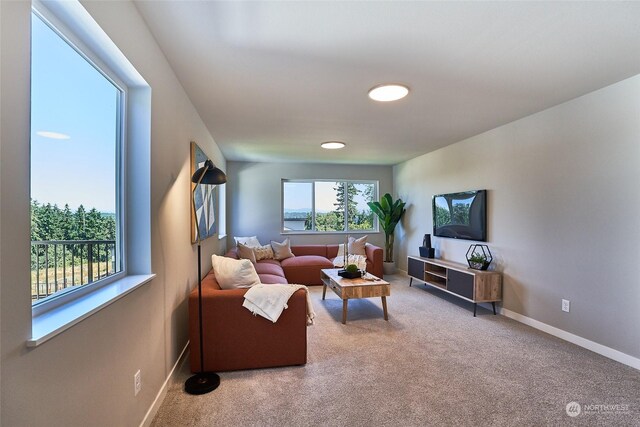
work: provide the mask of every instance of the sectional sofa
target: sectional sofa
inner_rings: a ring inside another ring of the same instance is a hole
[[[306,297],[304,289],[297,291],[288,302],[288,306],[276,323],[254,315],[242,306],[246,289],[221,289],[212,269],[202,281],[203,326],[204,366],[206,371],[225,371],[306,364],[307,355],[306,314]],[[321,285],[320,269],[333,268],[332,260],[338,254],[338,245],[305,245],[290,247],[295,257],[279,261],[269,259],[259,261],[254,265],[262,283],[290,283],[312,285]],[[198,324],[198,292],[196,287],[189,296],[189,310],[190,364],[193,372],[197,372],[200,365]],[[381,248],[368,244],[365,248],[367,256],[367,271],[379,277],[383,276],[383,257]],[[237,253],[234,248],[225,255],[237,259]]]
[[[333,262],[338,253],[339,245],[291,245],[291,251],[296,256],[279,261],[270,259],[257,261],[255,267],[262,283],[286,283],[310,285],[322,285],[320,270],[334,267]],[[383,278],[383,249],[374,245],[367,243],[365,249],[367,260],[367,271],[378,277]],[[237,249],[233,248],[227,252],[226,256],[238,259]]]

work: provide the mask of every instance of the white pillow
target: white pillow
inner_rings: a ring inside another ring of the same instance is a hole
[[[368,236],[364,236],[358,239],[354,239],[353,237],[349,237],[348,246],[348,251],[349,255],[361,255],[366,256],[366,252],[365,248],[367,237]]]
[[[245,259],[237,260],[222,256],[214,255],[212,257],[212,263],[216,279],[221,289],[247,288],[260,283],[259,277],[251,261]]]
[[[344,251],[345,246],[344,243],[338,245],[338,250],[337,257],[341,257],[340,258],[344,257],[345,253],[345,249]]]
[[[251,248],[260,247],[261,245],[259,241],[256,236],[251,236],[247,237],[234,237],[235,242],[236,244],[241,243]]]
[[[238,243],[237,246],[238,251],[237,251],[239,260],[240,259],[249,259],[254,265],[256,262],[256,257],[254,251],[254,249],[245,245],[241,243]]]
[[[291,252],[289,238],[286,238],[282,243],[271,241],[271,245],[274,253],[274,258],[277,260],[283,260],[292,257],[296,256]]]

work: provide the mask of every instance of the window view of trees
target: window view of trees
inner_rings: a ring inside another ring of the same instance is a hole
[[[57,205],[41,204],[32,199],[31,204],[31,267],[32,299],[37,300],[73,285],[81,285],[112,274],[116,271],[115,260],[116,222],[115,213],[102,213],[93,208],[88,211],[81,204],[74,213],[67,204],[62,210]]]
[[[374,214],[367,205],[367,202],[375,200],[377,193],[377,184],[368,182],[340,181],[314,181],[310,182],[284,182],[283,189],[283,198],[284,202],[283,217],[284,231],[306,231],[329,232],[341,231],[374,230],[375,226]],[[314,195],[315,217],[313,207],[311,206],[312,194]]]
[[[31,241],[78,240],[115,240],[116,226],[114,213],[102,213],[93,208],[87,212],[82,204],[73,213],[68,205],[61,209],[56,205],[46,204],[39,204],[36,200],[31,200]]]

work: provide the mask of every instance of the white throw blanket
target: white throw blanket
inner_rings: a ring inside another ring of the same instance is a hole
[[[306,293],[307,317],[307,325],[313,324],[315,314],[309,292],[307,287],[303,285],[287,284],[260,284],[252,286],[245,294],[243,306],[249,310],[255,315],[259,315],[275,323],[277,321],[284,309],[288,308],[287,303],[291,296],[299,289],[304,289]]]
[[[348,255],[347,265],[351,264],[355,264],[360,270],[366,270],[366,260],[367,260],[366,256],[360,255],[352,255]],[[333,261],[333,265],[336,267],[344,267],[344,260],[342,256],[337,256]]]

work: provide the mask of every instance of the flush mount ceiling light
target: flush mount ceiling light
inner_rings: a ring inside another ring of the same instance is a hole
[[[368,94],[370,98],[376,101],[383,102],[395,101],[403,98],[407,96],[409,92],[409,87],[399,84],[385,84],[374,87],[370,89]]]
[[[323,142],[321,145],[322,148],[327,149],[340,149],[345,147],[345,143],[338,141],[326,141],[328,142]]]

